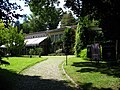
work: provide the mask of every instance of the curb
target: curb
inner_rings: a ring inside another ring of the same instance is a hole
[[[62,67],[63,72],[68,79],[76,86],[74,87],[78,87],[78,84],[76,83],[75,82],[66,72],[64,69],[63,64],[64,66],[65,62],[63,62]]]

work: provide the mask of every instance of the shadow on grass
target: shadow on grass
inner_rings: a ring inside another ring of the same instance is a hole
[[[77,67],[81,67],[83,68],[77,71],[78,72],[98,72],[112,76],[120,78],[120,69],[119,65],[113,66],[115,65],[111,65],[107,63],[102,63],[96,64],[96,62],[91,62],[88,61],[84,62],[75,62],[71,65]]]
[[[83,88],[83,90],[113,90],[110,88],[99,88],[101,89],[94,87],[93,87],[92,83],[82,83],[79,87]]]
[[[23,75],[19,75],[13,72],[3,69],[0,68],[0,90],[76,90],[76,88],[68,86],[67,83],[69,82],[64,81],[60,81],[48,79],[42,79],[41,77],[37,76],[31,76]]]

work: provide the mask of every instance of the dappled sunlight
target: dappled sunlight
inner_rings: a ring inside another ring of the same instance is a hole
[[[82,69],[76,71],[79,72],[83,73],[86,72],[99,72],[103,74],[105,74],[116,77],[120,77],[120,70],[119,66],[113,66],[109,67],[107,63],[102,63],[96,64],[96,62],[75,62],[71,65],[77,67],[82,67]]]
[[[106,61],[101,61],[98,63],[95,62],[97,61],[91,61],[93,62],[86,60],[81,59],[83,58],[70,58],[68,61],[68,65],[64,67],[67,73],[78,85],[78,86],[84,90],[119,90],[120,86],[120,72],[119,65],[113,66],[112,64],[112,66],[108,63],[104,62]]]

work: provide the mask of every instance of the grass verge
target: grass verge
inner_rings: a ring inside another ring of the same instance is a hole
[[[26,76],[19,74],[21,71],[37,63],[47,59],[48,58],[40,58],[36,57],[32,58],[24,57],[11,57],[8,59],[4,58],[4,60],[10,63],[10,65],[0,65],[0,90],[14,90],[14,88],[21,77],[22,78],[29,77],[27,76]]]
[[[0,68],[8,70],[16,73],[20,73],[20,72],[28,67],[29,67],[37,63],[46,59],[48,58],[41,58],[33,57],[35,58],[21,57],[11,57],[8,59],[4,58],[4,60],[10,63],[10,65],[0,65]]]
[[[119,90],[120,88],[120,68],[116,66],[114,67],[108,67],[106,63],[101,63],[97,65],[96,64],[95,62],[91,62],[86,60],[84,60],[80,58],[73,57],[68,60],[68,66],[64,65],[64,68],[69,76],[79,85],[79,87],[83,88],[83,90]]]

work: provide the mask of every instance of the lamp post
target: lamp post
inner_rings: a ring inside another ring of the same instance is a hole
[[[66,57],[66,66],[67,64],[67,49],[65,53]]]

